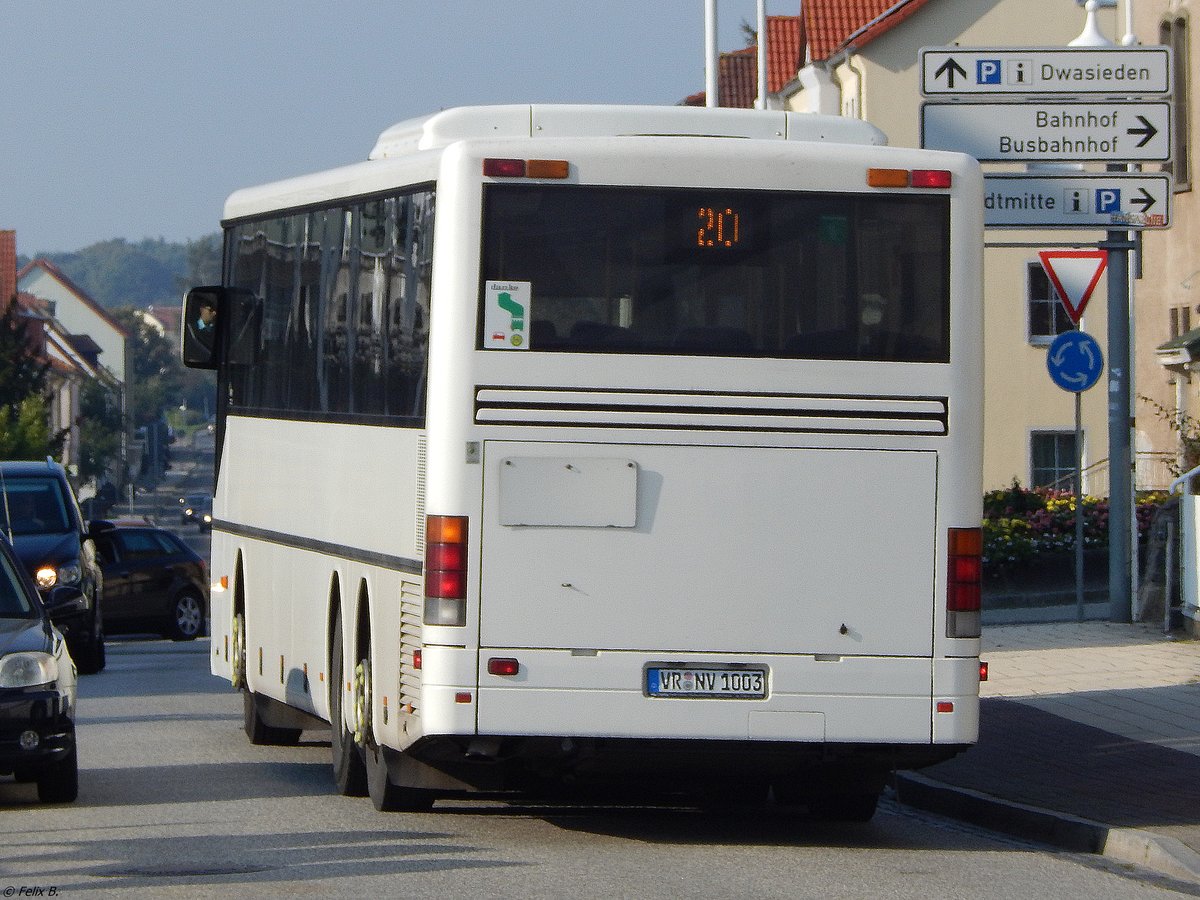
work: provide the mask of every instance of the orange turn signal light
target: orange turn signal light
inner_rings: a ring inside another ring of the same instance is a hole
[[[867,182],[870,187],[909,187],[910,170],[899,169],[869,168],[867,172]]]
[[[526,161],[526,176],[531,178],[564,179],[568,177],[569,171],[569,163],[565,160],[552,160],[532,159]]]

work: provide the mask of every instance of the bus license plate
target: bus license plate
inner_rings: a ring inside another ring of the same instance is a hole
[[[691,666],[687,667],[659,666],[647,668],[647,695],[654,697],[761,699],[766,697],[767,673],[765,668]]]

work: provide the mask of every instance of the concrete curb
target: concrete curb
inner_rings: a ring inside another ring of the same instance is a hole
[[[894,786],[898,802],[1014,836],[1047,844],[1069,851],[1092,853],[1121,862],[1140,866],[1173,878],[1200,884],[1200,855],[1176,839],[1136,829],[1114,827],[1068,814],[1045,810],[1001,799],[969,789],[947,785],[913,772],[896,772]]]
[[[1140,830],[1123,828],[1111,828],[1109,832],[1102,852],[1105,857],[1140,866],[1180,880],[1200,883],[1200,855],[1177,839]]]

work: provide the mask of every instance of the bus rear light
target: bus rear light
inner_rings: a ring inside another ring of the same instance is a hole
[[[426,523],[425,593],[424,624],[462,626],[466,620],[466,592],[467,576],[466,557],[467,517],[443,516],[427,516]]]
[[[515,676],[519,671],[519,661],[513,658],[489,658],[487,666],[488,674],[500,676]]]
[[[867,185],[874,187],[909,187],[909,170],[897,169],[869,168],[867,172]]]
[[[423,662],[423,651],[420,649],[415,649],[413,653],[413,668],[421,671]]]
[[[469,692],[457,692],[455,695],[455,702],[459,704],[470,704],[472,701],[472,694]]]
[[[569,163],[565,160],[526,160],[526,176],[532,178],[555,179],[564,179],[568,177],[569,171]]]
[[[488,177],[556,179],[568,178],[570,165],[568,160],[485,158],[483,162],[483,175]]]
[[[441,599],[465,599],[465,571],[451,571],[435,570],[427,573],[426,578],[426,597]]]
[[[525,159],[485,158],[483,162],[483,175],[490,177],[524,177],[526,173]]]
[[[465,569],[463,554],[465,549],[462,544],[440,543],[427,545],[426,556],[426,567],[432,571],[461,571]]]
[[[952,184],[952,173],[947,170],[912,170],[910,183],[912,187],[929,188],[950,188]]]
[[[979,637],[980,631],[982,572],[982,530],[978,528],[950,528],[947,535],[947,555],[948,563],[947,586],[947,637]]]
[[[467,518],[459,516],[426,516],[426,541],[431,544],[446,543],[465,544]]]
[[[951,701],[938,701],[936,704],[936,711],[939,713],[954,713],[954,703]]]
[[[948,170],[930,170],[920,169],[916,170],[871,168],[867,172],[867,185],[873,187],[912,188],[950,188],[952,184],[952,173]]]
[[[979,678],[980,682],[984,682],[988,681],[988,663],[985,661],[980,661],[979,666]]]

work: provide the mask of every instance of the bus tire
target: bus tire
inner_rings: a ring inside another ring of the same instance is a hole
[[[231,672],[231,680],[232,686],[236,691],[246,688],[246,648],[245,613],[240,609],[234,616],[232,627]]]
[[[345,727],[343,713],[344,671],[342,648],[341,614],[339,609],[334,618],[331,645],[329,701],[333,776],[339,793],[344,796],[366,796],[368,792],[365,766],[363,756],[352,735]]]
[[[429,791],[397,785],[391,780],[383,748],[377,743],[373,731],[372,709],[373,677],[369,644],[355,672],[355,695],[357,730],[355,737],[362,747],[368,792],[375,809],[379,811],[423,811],[432,807],[434,800],[433,794]]]

